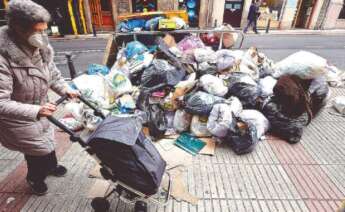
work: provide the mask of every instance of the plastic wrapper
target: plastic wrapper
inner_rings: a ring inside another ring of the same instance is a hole
[[[192,115],[187,113],[186,111],[182,110],[177,110],[175,114],[173,125],[175,131],[180,133],[183,132],[188,131],[190,128],[192,117]]]
[[[243,110],[241,114],[240,112],[239,119],[248,124],[249,123],[250,123],[255,127],[257,134],[257,138],[259,139],[263,136],[264,136],[266,132],[270,129],[270,124],[267,118],[260,112],[256,110]]]
[[[290,143],[298,143],[300,140],[302,136],[303,132],[303,128],[307,125],[308,121],[308,117],[307,113],[305,113],[300,116],[296,118],[291,118],[282,113],[282,107],[273,100],[272,100],[265,104],[264,106],[262,110],[261,110],[265,117],[269,120],[271,127],[270,131],[274,134],[282,139],[283,139]]]
[[[66,126],[71,130],[75,132],[80,130],[83,129],[83,124],[76,119],[72,117],[66,117],[59,120],[59,121]]]
[[[217,62],[217,67],[218,71],[222,71],[233,67],[235,64],[235,59],[233,55],[231,50],[223,49],[216,52]]]
[[[90,64],[88,67],[87,73],[90,75],[100,74],[105,75],[109,74],[109,70],[110,71],[108,67],[103,65],[95,64]]]
[[[177,17],[173,17],[171,18],[174,22],[175,20],[176,25],[176,29],[183,29],[187,28],[187,24],[186,23],[182,18]]]
[[[259,80],[258,84],[260,91],[260,96],[265,98],[266,97],[273,95],[273,89],[277,82],[277,80],[270,76],[268,76]]]
[[[89,131],[93,131],[97,128],[98,124],[100,124],[102,122],[102,118],[99,117],[94,115],[94,111],[91,109],[84,109],[83,112],[82,116],[82,120],[81,121],[85,129]]]
[[[204,48],[205,46],[204,44],[199,37],[191,35],[186,37],[177,44],[177,46],[180,50],[184,52],[188,50],[191,50],[199,48]]]
[[[339,96],[333,99],[333,105],[334,107],[340,114],[345,115],[345,96]]]
[[[207,126],[208,131],[213,135],[220,138],[225,137],[228,133],[229,130],[233,129],[236,122],[233,117],[231,106],[227,104],[218,104],[214,105],[212,110],[208,119]]]
[[[212,134],[208,131],[207,127],[207,123],[208,121],[207,116],[200,116],[194,115],[192,118],[190,130],[193,135],[197,137],[210,137]]]
[[[131,95],[125,94],[116,100],[116,102],[118,106],[120,112],[123,113],[130,113],[134,111],[136,107],[136,105]]]
[[[186,74],[185,72],[181,70],[177,70],[174,66],[170,65],[167,61],[158,59],[155,59],[150,67],[144,70],[144,72],[141,77],[141,85],[144,87],[149,88],[156,87],[173,86],[177,85],[181,80],[183,80]]]
[[[165,117],[167,125],[167,128],[170,129],[174,128],[174,122],[175,112],[173,111],[165,111]]]
[[[304,51],[300,51],[291,55],[277,63],[274,67],[274,71],[273,75],[276,79],[284,75],[296,75],[303,79],[313,79],[322,76],[326,75],[328,71],[332,71],[328,68],[327,60],[317,55],[310,52]]]
[[[228,89],[225,85],[225,82],[221,79],[215,76],[207,74],[208,75],[203,75],[200,79],[200,84],[205,91],[213,95],[219,96],[222,97],[226,95],[228,91]]]
[[[210,113],[212,109],[214,104],[218,103],[222,103],[226,100],[225,99],[200,91],[195,92],[197,93],[191,93],[185,96],[184,101],[185,99],[185,107],[184,107],[187,112],[192,114],[199,115],[208,116]]]

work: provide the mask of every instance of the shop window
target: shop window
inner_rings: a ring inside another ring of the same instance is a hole
[[[341,19],[345,19],[345,0],[344,1],[343,6],[338,18]]]
[[[132,0],[133,10],[133,12],[147,12],[156,11],[157,9],[157,0]]]
[[[189,25],[192,27],[197,27],[198,25],[199,15],[200,1],[198,0],[179,0],[179,9],[182,10],[187,10],[189,21]]]
[[[111,7],[110,2],[109,0],[101,0],[100,3],[101,3],[101,7],[102,11],[111,11]]]
[[[279,20],[279,19],[281,15],[283,5],[284,1],[285,0],[263,0],[261,4],[261,7],[267,7],[267,8],[272,15],[273,16],[273,20]]]

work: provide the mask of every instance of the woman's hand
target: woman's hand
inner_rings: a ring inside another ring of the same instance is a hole
[[[38,117],[43,117],[52,116],[53,114],[57,109],[56,105],[49,103],[44,104],[46,105],[41,106],[40,111],[39,109]]]
[[[80,96],[80,92],[76,90],[70,90],[66,92],[67,96],[70,98],[76,98]]]

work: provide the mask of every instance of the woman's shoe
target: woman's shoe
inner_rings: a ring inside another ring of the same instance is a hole
[[[48,188],[45,182],[44,181],[40,182],[35,182],[27,178],[27,180],[26,178],[28,184],[35,195],[41,196],[47,194],[48,190]]]
[[[66,175],[67,171],[67,170],[64,166],[60,165],[57,165],[53,170],[48,173],[48,175],[54,176],[57,177],[62,177]]]

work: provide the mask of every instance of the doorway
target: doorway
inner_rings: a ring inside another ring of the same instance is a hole
[[[112,7],[111,0],[91,0],[90,2],[90,6],[92,21],[92,23],[97,31],[113,31],[114,29],[114,24],[112,11]]]
[[[224,15],[223,22],[229,24],[234,27],[240,27],[241,23],[242,14],[243,8],[244,0],[226,0],[225,3],[224,11]]]
[[[298,6],[297,14],[295,18],[294,27],[297,28],[308,28],[308,27],[313,9],[314,4],[315,6],[316,0],[300,0]]]

